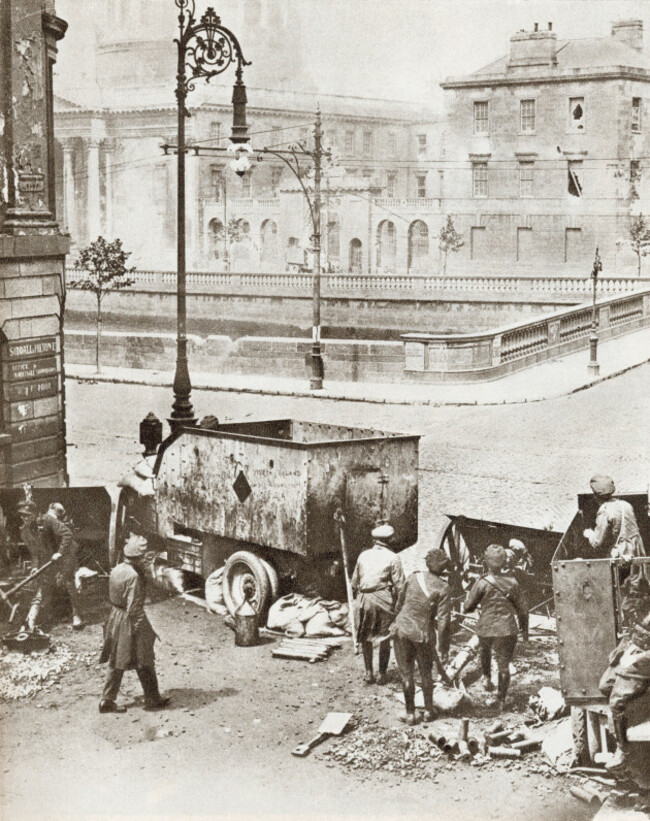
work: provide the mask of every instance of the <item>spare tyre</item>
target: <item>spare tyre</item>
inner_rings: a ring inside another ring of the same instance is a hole
[[[269,577],[262,561],[257,555],[248,551],[237,551],[229,557],[225,564],[222,582],[224,602],[230,614],[234,616],[236,611],[246,598],[246,592],[250,591],[250,602],[258,614],[263,613],[269,604],[271,589]]]

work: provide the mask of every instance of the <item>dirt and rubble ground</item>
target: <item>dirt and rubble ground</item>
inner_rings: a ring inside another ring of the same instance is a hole
[[[222,619],[177,598],[159,598],[147,608],[162,642],[157,649],[161,686],[174,697],[172,708],[160,713],[144,713],[136,675],[127,673],[122,695],[130,710],[124,715],[100,715],[96,709],[105,671],[96,662],[105,612],[102,583],[85,598],[90,624],[79,634],[60,624],[52,632],[56,652],[32,657],[33,662],[0,656],[0,721],[3,818],[91,815],[281,814],[294,816],[360,814],[486,819],[586,819],[594,812],[568,794],[573,778],[552,774],[540,752],[516,762],[494,761],[473,765],[446,760],[427,738],[436,726],[405,727],[397,720],[403,708],[393,695],[400,689],[393,661],[387,687],[363,686],[360,660],[347,644],[318,664],[271,658],[272,638],[255,648],[237,648]],[[420,535],[425,541],[439,512],[450,512],[562,529],[571,517],[576,492],[585,490],[590,473],[607,468],[628,491],[647,487],[649,407],[645,396],[650,367],[646,366],[572,397],[533,405],[421,409],[196,391],[193,398],[198,414],[216,413],[222,420],[293,417],[421,434]],[[69,462],[73,485],[113,483],[137,457],[137,424],[151,409],[163,419],[170,409],[170,391],[123,385],[67,383]],[[527,699],[543,685],[558,686],[554,639],[535,636],[527,646],[520,643],[506,724],[520,725],[526,716]],[[295,743],[310,739],[329,710],[353,713],[354,725],[342,738],[329,740],[303,760],[290,755]],[[478,681],[470,684],[472,727],[483,731],[495,718]],[[457,726],[454,718],[440,726]]]

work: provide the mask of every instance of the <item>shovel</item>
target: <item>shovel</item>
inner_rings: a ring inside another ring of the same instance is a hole
[[[318,735],[308,742],[302,743],[298,745],[291,751],[293,756],[303,757],[307,756],[314,747],[330,736],[341,734],[349,722],[353,714],[330,712],[321,724],[319,728]]]

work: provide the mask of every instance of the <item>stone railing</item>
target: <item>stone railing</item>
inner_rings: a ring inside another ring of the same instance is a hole
[[[413,381],[434,382],[464,382],[494,378],[588,346],[592,320],[592,307],[590,303],[584,303],[578,307],[563,309],[548,315],[489,331],[469,334],[434,334],[412,333],[403,335],[405,375]],[[642,292],[597,300],[598,340],[604,340],[650,326],[650,289],[646,287]]]
[[[590,296],[592,285],[589,277],[566,277],[464,276],[400,274],[362,274],[337,273],[321,275],[321,288],[324,296],[377,296],[384,298],[394,293],[395,298],[423,299],[430,300],[434,295],[454,297],[460,294],[501,301],[510,297],[515,301],[537,301],[581,302]],[[270,273],[190,272],[187,276],[187,287],[189,292],[209,294],[241,292],[272,296],[278,293],[300,297],[311,296],[313,279],[311,273]],[[169,271],[137,270],[133,276],[135,281],[134,290],[170,292],[176,289],[176,272]],[[598,292],[601,297],[629,293],[650,288],[650,278],[619,277],[598,279]],[[67,280],[73,280],[79,275],[68,269]]]

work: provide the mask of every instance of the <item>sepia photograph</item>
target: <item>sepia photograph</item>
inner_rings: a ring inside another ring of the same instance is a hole
[[[4,819],[437,819],[453,821],[639,821],[650,818],[650,8],[649,0],[0,0],[0,813]]]

